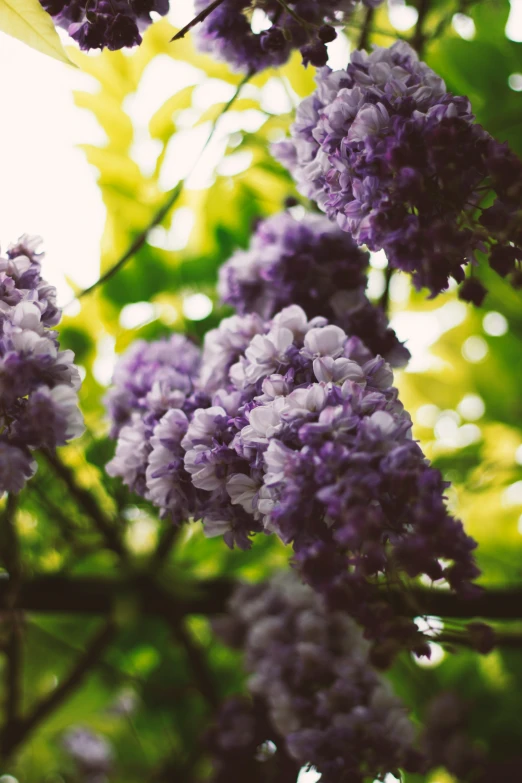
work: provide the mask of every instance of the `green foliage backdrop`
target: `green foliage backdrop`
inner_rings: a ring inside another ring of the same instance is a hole
[[[220,697],[239,690],[243,681],[238,657],[216,641],[207,619],[197,613],[182,623],[176,615],[157,617],[144,606],[151,566],[160,587],[181,602],[194,598],[194,581],[241,577],[257,581],[287,562],[288,553],[273,539],[258,539],[249,553],[228,550],[220,540],[205,540],[198,524],[183,529],[174,546],[168,523],[160,522],[149,505],[132,497],[103,471],[114,447],[106,436],[100,366],[138,337],[155,338],[174,329],[200,338],[222,315],[214,295],[217,269],[237,246],[246,246],[254,220],[280,210],[286,197],[296,195],[288,174],[270,157],[269,144],[287,132],[296,103],[313,90],[313,69],[303,69],[298,56],[278,71],[263,73],[245,82],[223,65],[195,52],[190,37],[169,44],[174,31],[164,20],[149,27],[142,46],[131,53],[107,52],[95,57],[68,51],[75,64],[93,77],[94,91],[75,94],[78,111],[93,113],[107,137],[104,147],[84,146],[86,158],[99,171],[99,188],[108,214],[101,249],[101,271],[108,279],[91,292],[77,292],[79,305],[61,324],[61,345],[74,350],[86,373],[80,399],[89,429],[82,439],[61,450],[55,465],[42,459],[38,474],[22,494],[12,525],[17,532],[19,576],[28,584],[55,584],[60,595],[87,578],[110,586],[111,606],[105,620],[87,613],[17,612],[14,631],[5,606],[0,621],[0,641],[7,651],[16,636],[23,663],[20,712],[27,715],[68,681],[83,656],[91,654],[97,664],[73,683],[64,700],[37,721],[0,770],[23,783],[59,783],[78,779],[59,742],[63,730],[72,725],[89,726],[110,738],[117,758],[113,783],[190,779],[187,772],[201,764],[197,742],[209,714],[207,702],[194,684],[192,668],[199,654],[209,659]],[[467,307],[451,292],[432,302],[411,290],[406,279],[395,275],[391,289],[392,316],[420,340],[412,369],[398,375],[398,386],[424,450],[453,483],[450,501],[477,542],[483,584],[516,589],[522,586],[522,405],[520,391],[521,295],[484,268],[490,293],[482,309]],[[508,0],[484,0],[463,6],[476,25],[473,40],[462,39],[450,23],[458,5],[454,0],[437,0],[427,21],[425,59],[457,94],[469,95],[480,123],[522,155],[522,94],[509,88],[509,75],[522,73],[522,45],[505,38]],[[445,647],[443,660],[425,669],[408,656],[398,660],[389,676],[418,721],[431,695],[447,688],[458,690],[472,706],[471,734],[498,759],[518,754],[522,732],[522,646],[510,645],[480,658],[461,646]],[[376,13],[371,42],[388,46],[397,36],[384,7]],[[213,310],[199,321],[190,318],[194,293],[210,297]],[[161,93],[169,96],[161,106],[146,100],[154,73],[161,74]],[[14,676],[6,653],[0,657],[0,689]],[[106,633],[107,641],[100,656],[92,654],[93,637]],[[4,524],[1,552],[12,554],[12,536]],[[376,258],[371,280],[378,295],[383,275]],[[137,251],[114,274],[110,271],[134,243]],[[189,139],[196,172],[191,176],[183,146]],[[361,30],[355,24],[345,31],[351,44],[356,46]],[[431,783],[451,783],[445,772],[430,777]],[[120,539],[129,555],[124,563],[117,552]],[[132,111],[138,99],[149,111]],[[512,633],[522,632],[522,623],[510,624]],[[95,588],[87,584],[88,603]]]

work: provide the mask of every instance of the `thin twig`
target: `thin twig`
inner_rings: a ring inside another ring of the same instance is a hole
[[[371,28],[372,24],[375,14],[375,8],[367,7],[365,15],[359,38],[357,47],[359,50],[367,48],[369,42],[369,38],[371,33]]]
[[[150,562],[150,572],[153,574],[157,572],[165,562],[173,547],[179,534],[180,528],[171,523],[169,523],[163,532],[151,557]]]
[[[48,518],[54,521],[65,542],[70,546],[72,550],[78,551],[81,546],[76,536],[81,530],[80,525],[75,522],[64,512],[62,508],[55,503],[48,497],[43,489],[43,482],[37,480],[33,480],[28,488],[29,492],[36,494],[40,506],[47,512]],[[83,548],[88,551],[87,547]]]
[[[2,520],[2,530],[4,542],[3,548],[4,552],[3,560],[8,573],[8,580],[6,584],[6,607],[9,612],[9,627],[7,643],[5,648],[6,662],[5,677],[6,707],[6,719],[5,730],[9,730],[16,720],[18,715],[21,699],[22,657],[22,649],[19,622],[19,613],[14,608],[21,582],[22,570],[19,541],[16,526],[16,513],[18,506],[18,496],[11,494],[7,498],[6,505]]]
[[[126,560],[128,556],[118,533],[114,527],[112,521],[101,508],[94,495],[78,484],[73,470],[63,463],[56,452],[46,451],[44,455],[56,474],[66,485],[71,495],[92,521],[104,539],[109,549],[115,552],[122,560]]]
[[[169,622],[173,634],[185,651],[185,655],[188,668],[190,669],[194,678],[194,682],[199,692],[211,708],[215,709],[219,706],[221,699],[217,689],[211,672],[208,666],[204,652],[198,642],[195,641],[186,626],[183,618],[166,617],[165,619]]]
[[[45,698],[37,704],[33,711],[7,728],[2,737],[1,746],[2,757],[4,762],[27,737],[49,714],[60,706],[82,683],[85,677],[94,669],[115,634],[116,626],[110,618],[105,622],[100,630],[96,633],[84,652],[78,659],[68,676]]]
[[[186,178],[178,183],[170,193],[168,197],[145,228],[131,244],[120,259],[95,281],[92,285],[81,291],[65,306],[67,307],[75,301],[91,293],[110,279],[119,272],[147,241],[151,231],[163,221],[180,197],[186,181],[191,175],[198,164],[200,159],[212,140],[220,120],[229,110],[236,101],[243,87],[253,77],[253,71],[249,71],[239,83],[232,97],[225,105],[212,124],[211,129],[198,157]]]
[[[58,635],[50,631],[43,625],[32,621],[32,618],[28,618],[28,622],[31,626],[33,635],[50,647],[54,655],[53,647],[58,649],[61,653],[67,653],[68,656],[83,655],[83,649],[79,644],[74,644]],[[100,671],[104,672],[119,684],[143,687],[146,681],[143,677],[127,673],[117,666],[108,662],[100,659],[97,663],[97,667]]]
[[[7,498],[6,504],[2,520],[2,531],[4,543],[2,560],[9,574],[10,584],[12,587],[15,582],[19,580],[21,573],[20,551],[15,519],[18,506],[18,496],[10,493]]]
[[[433,637],[433,641],[451,645],[468,647],[476,650],[476,644],[469,634],[464,630],[461,632],[453,632],[444,630]],[[494,631],[494,648],[511,648],[522,649],[522,633],[513,631]]]
[[[372,35],[373,34],[389,38],[394,40],[408,40],[407,36],[404,35],[396,31],[385,30],[381,28],[372,26],[370,31]],[[352,29],[357,30],[362,32],[364,25],[350,20],[346,25],[348,29]]]
[[[291,17],[299,24],[306,29],[314,30],[320,26],[316,24],[309,22],[302,17],[287,4],[286,0],[277,0],[277,1],[284,11]]]
[[[379,306],[387,316],[388,315],[390,294],[390,287],[393,274],[394,270],[388,265],[385,270],[385,285],[384,290],[379,301]]]
[[[212,674],[206,660],[205,654],[199,643],[195,640],[186,625],[185,614],[180,603],[152,578],[150,581],[146,578],[142,580],[143,588],[149,589],[157,602],[160,614],[170,627],[173,634],[185,651],[187,665],[193,675],[195,685],[209,706],[214,709],[220,704],[221,699]]]
[[[202,22],[220,5],[225,1],[223,0],[214,0],[211,4],[204,9],[170,39],[171,42],[184,38],[189,31],[198,24]]]
[[[151,230],[163,220],[179,198],[181,194],[183,184],[181,181],[170,193],[166,201],[155,214],[151,222],[144,231],[142,231],[119,260],[111,267],[93,284],[80,292],[74,299],[79,299],[87,295],[113,277],[141,248],[145,243]]]
[[[426,35],[424,29],[424,25],[431,6],[431,0],[419,0],[418,12],[418,16],[413,36],[411,40],[411,45],[417,52],[420,58],[422,56],[426,40]]]
[[[455,15],[455,8],[452,8],[449,13],[448,13],[441,18],[430,37],[430,40],[436,40],[441,36],[447,26],[451,25],[451,24]],[[458,13],[466,14],[467,12],[473,4],[478,2],[480,0],[461,0],[458,9]]]
[[[6,677],[6,720],[5,731],[9,731],[9,727],[16,723],[19,713],[21,700],[22,662],[22,648],[21,629],[19,623],[19,613],[11,612],[10,621],[11,626],[9,636],[5,651],[7,664],[5,673]]]

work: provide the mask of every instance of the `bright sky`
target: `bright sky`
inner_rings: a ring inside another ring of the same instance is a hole
[[[30,49],[23,44],[0,33],[0,68],[4,77],[0,86],[0,96],[3,117],[0,153],[0,238],[3,248],[24,232],[43,235],[47,252],[45,276],[57,285],[62,303],[70,299],[70,291],[65,283],[65,274],[82,286],[90,284],[97,278],[99,266],[99,248],[104,219],[104,209],[96,183],[96,171],[89,166],[77,145],[81,143],[103,143],[104,135],[90,115],[74,106],[72,95],[74,89],[93,89],[89,77]],[[522,41],[522,0],[511,0],[512,10],[507,29],[510,38]],[[191,2],[175,3],[171,18],[175,24],[183,24],[191,18]],[[156,84],[161,92],[162,80],[150,80],[147,86],[148,99],[154,101],[150,91]]]
[[[0,241],[3,249],[23,233],[38,234],[43,237],[46,251],[45,277],[57,285],[62,304],[70,299],[71,293],[65,282],[65,274],[83,287],[97,280],[99,267],[99,248],[105,217],[105,211],[96,183],[96,171],[89,166],[82,151],[76,147],[81,143],[102,144],[105,136],[89,113],[75,107],[72,95],[74,89],[91,90],[94,83],[89,77],[31,49],[15,39],[0,33],[0,71],[3,75],[0,87],[0,102],[3,116],[0,151]],[[182,14],[173,14],[173,22],[179,24],[191,18],[191,3],[184,1]]]
[[[90,80],[83,74],[31,49],[13,38],[0,34],[0,70],[3,75],[0,90],[2,113],[2,143],[0,147],[0,237],[3,248],[24,232],[44,236],[47,253],[45,277],[60,285],[61,300],[67,294],[61,282],[64,271],[82,286],[96,279],[101,234],[104,220],[104,210],[96,184],[96,176],[76,144],[86,141],[95,143],[104,137],[93,118],[73,106],[72,89],[85,89]]]

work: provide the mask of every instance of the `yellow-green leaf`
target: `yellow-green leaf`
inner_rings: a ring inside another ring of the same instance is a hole
[[[73,65],[63,47],[50,15],[45,11],[38,0],[0,0],[0,30],[20,40],[29,46],[43,53],[68,64]]]

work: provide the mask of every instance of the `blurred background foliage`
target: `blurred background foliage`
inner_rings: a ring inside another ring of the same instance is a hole
[[[313,68],[303,69],[298,56],[280,70],[245,79],[193,49],[190,37],[170,44],[174,29],[163,20],[151,26],[138,50],[89,56],[70,49],[67,54],[92,80],[92,90],[74,95],[79,111],[92,113],[107,136],[104,146],[84,146],[85,155],[99,173],[99,186],[107,216],[101,251],[101,272],[108,280],[70,303],[61,327],[61,345],[74,350],[84,378],[80,399],[89,429],[82,439],[61,451],[59,466],[45,462],[23,493],[13,523],[18,534],[20,573],[28,581],[47,576],[117,579],[152,569],[163,587],[181,596],[190,580],[222,577],[258,580],[287,563],[288,553],[274,540],[259,537],[250,553],[229,551],[220,540],[205,540],[197,524],[183,529],[173,545],[169,529],[145,502],[132,497],[103,471],[112,454],[102,400],[117,355],[137,338],[153,339],[174,329],[200,338],[224,315],[214,297],[217,269],[236,247],[246,245],[256,219],[280,210],[288,196],[297,196],[289,176],[270,156],[270,143],[286,134],[296,105],[313,90]],[[413,352],[412,364],[396,378],[403,401],[413,418],[415,435],[452,484],[449,501],[477,541],[483,584],[508,587],[522,584],[522,404],[520,380],[522,328],[521,296],[485,267],[481,271],[490,292],[482,309],[468,307],[451,292],[433,301],[412,290],[406,277],[395,273],[390,288],[391,321]],[[206,773],[197,742],[210,716],[191,674],[191,644],[207,657],[220,696],[240,690],[243,679],[237,655],[216,641],[207,618],[193,615],[182,627],[145,612],[137,591],[115,591],[107,643],[63,699],[39,721],[0,770],[1,783],[64,783],[87,780],[63,750],[62,733],[72,726],[88,727],[110,740],[115,764],[106,779],[117,783],[190,780],[187,770]],[[470,97],[479,122],[522,155],[522,44],[506,38],[509,0],[433,0],[425,25],[425,59],[446,81],[450,90]],[[419,721],[429,697],[443,689],[456,689],[472,707],[471,733],[499,759],[520,753],[522,650],[498,649],[483,658],[463,649],[434,646],[431,663],[401,658],[389,676]],[[8,645],[18,643],[22,651],[21,714],[29,714],[67,681],[106,621],[89,614],[18,613],[14,631],[4,611],[0,625],[2,689],[10,678]],[[411,26],[399,25],[393,3],[376,11],[370,42],[388,46],[398,37],[411,35],[419,2],[407,5]],[[331,50],[336,64],[341,65],[360,38],[362,18],[357,18]],[[373,255],[369,293],[377,300],[383,291],[385,258]],[[116,531],[130,554],[126,562],[106,543],[104,525]],[[138,249],[114,275],[110,272],[134,242]],[[430,777],[430,783],[449,783],[452,779],[443,770]]]

